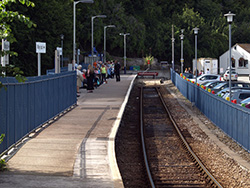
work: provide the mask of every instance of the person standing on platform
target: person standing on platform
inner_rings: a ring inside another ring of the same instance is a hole
[[[103,63],[102,65],[101,70],[102,79],[102,83],[108,83],[106,81],[106,77],[107,71],[106,67]]]
[[[94,82],[93,84],[94,78],[94,70],[92,66],[90,65],[89,64],[88,69],[86,73],[87,83],[87,89],[88,93],[92,93],[94,89],[94,84],[93,86]]]
[[[82,73],[83,74],[81,71],[82,66],[80,65],[78,65],[77,68],[76,72],[77,70],[77,93],[81,93],[80,92],[79,90],[82,85],[82,84],[84,80]],[[77,95],[78,97],[80,96],[78,95]]]
[[[116,59],[114,69],[116,77],[116,81],[119,82],[120,80],[120,71],[121,67],[119,61],[118,63]]]

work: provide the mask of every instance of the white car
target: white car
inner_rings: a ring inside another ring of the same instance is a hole
[[[208,74],[204,74],[197,77],[197,83],[202,84],[209,81],[221,81],[221,77],[220,75]],[[192,81],[196,81],[195,77],[194,79],[189,79]]]
[[[238,75],[235,70],[236,69],[231,69],[231,80],[236,81],[238,80]],[[229,79],[230,74],[229,76],[230,71],[229,70],[225,70],[227,71],[223,74],[223,79],[226,81],[230,80]]]

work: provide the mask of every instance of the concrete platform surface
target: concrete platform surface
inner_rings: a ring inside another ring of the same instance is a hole
[[[108,83],[101,86],[92,93],[87,93],[86,89],[80,89],[81,94],[78,98],[77,107],[67,113],[34,137],[28,140],[16,153],[8,162],[8,170],[0,174],[0,187],[10,188],[19,187],[17,188],[37,187],[46,188],[50,187],[61,188],[81,187],[85,188],[90,187],[124,187],[121,178],[116,162],[114,148],[114,142],[116,133],[135,77],[135,75],[121,75],[121,82],[116,82],[115,79],[108,79]]]

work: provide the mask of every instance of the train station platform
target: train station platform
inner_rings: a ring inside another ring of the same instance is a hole
[[[0,172],[0,187],[9,188],[37,188],[53,188],[79,188],[98,187],[102,188],[123,187],[123,183],[116,163],[114,147],[115,136],[135,77],[135,75],[121,75],[121,81],[117,82],[113,79],[108,79],[108,83],[96,88],[93,93],[89,93],[84,89],[80,89],[80,94],[76,107],[61,117],[32,138],[27,138],[26,142],[20,147],[8,162],[8,171]]]

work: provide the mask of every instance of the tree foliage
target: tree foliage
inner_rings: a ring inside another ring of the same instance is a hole
[[[9,41],[11,43],[17,41],[13,33],[13,29],[11,25],[14,21],[18,21],[18,22],[23,24],[30,28],[35,25],[29,18],[22,14],[21,13],[20,15],[18,11],[13,11],[10,7],[11,4],[19,2],[20,3],[27,6],[27,7],[31,6],[34,7],[34,3],[28,0],[18,0],[20,1],[12,0],[4,0],[0,2],[0,43],[2,43],[2,39],[5,40]],[[17,77],[16,78],[19,82],[27,80],[26,79],[26,78],[22,76],[23,72],[23,71],[19,70],[21,69],[12,65],[8,65],[4,67],[0,63],[0,77],[9,76]],[[0,56],[8,55],[11,56],[17,55],[16,52],[12,51],[0,51]],[[3,86],[0,80],[0,90]],[[1,139],[0,141],[2,141],[2,137],[1,135]]]
[[[78,3],[76,7],[76,47],[80,49],[83,56],[88,55],[91,50],[91,17],[96,15],[103,14],[107,15],[107,18],[96,18],[94,21],[94,45],[100,53],[103,51],[103,29],[105,25],[116,25],[116,28],[111,28],[107,29],[107,52],[112,55],[117,56],[123,56],[123,38],[118,33],[131,33],[127,38],[127,57],[143,57],[147,54],[151,54],[159,60],[166,60],[171,61],[171,52],[172,24],[174,25],[175,49],[175,60],[178,64],[180,57],[180,30],[185,28],[184,35],[184,57],[186,66],[190,66],[191,62],[194,57],[194,40],[193,27],[199,27],[198,42],[198,57],[208,57],[217,58],[228,49],[228,24],[224,15],[230,11],[236,14],[232,27],[232,44],[237,43],[250,43],[250,26],[249,22],[250,18],[250,0],[239,1],[233,0],[223,1],[225,0],[188,0],[184,1],[176,0],[139,0],[135,1],[125,0],[95,0],[94,4]],[[61,45],[60,34],[64,34],[64,56],[71,62],[72,58],[73,20],[73,0],[32,0],[37,5],[31,9],[23,6],[12,6],[13,10],[20,12],[20,15],[27,15],[38,27],[27,28],[15,21],[12,22],[12,32],[16,39],[11,48],[20,55],[12,57],[12,64],[20,66],[26,75],[36,75],[37,71],[37,56],[35,52],[35,41],[46,42],[47,48],[47,53],[42,55],[42,72],[45,73],[46,69],[50,69],[54,67],[54,50]]]

